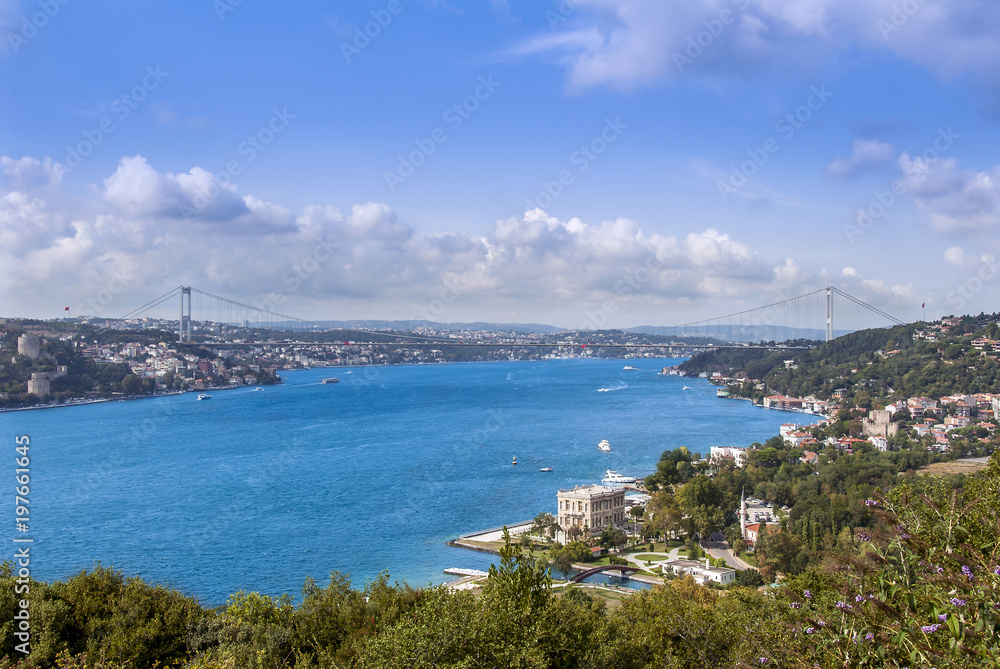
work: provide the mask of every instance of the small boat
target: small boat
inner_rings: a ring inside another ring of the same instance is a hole
[[[635,477],[630,477],[619,474],[616,470],[606,470],[606,473],[602,481],[604,483],[620,484],[633,483],[637,482]]]
[[[610,452],[612,449],[609,441],[605,439],[600,441],[598,445],[599,450],[603,452]]]
[[[258,386],[251,392],[256,392],[263,391],[263,388],[259,386]]]
[[[552,472],[554,468],[550,467],[544,467],[539,470],[542,472]]]
[[[630,365],[623,366],[623,370],[633,371],[637,371],[639,370],[635,367]]]
[[[517,465],[516,455],[514,455],[512,465]]]
[[[687,386],[683,386],[682,389],[683,390],[689,390],[693,388]]]
[[[327,384],[331,384],[340,383],[340,379],[336,377],[332,377],[328,378],[324,378],[321,383]]]
[[[211,399],[211,395],[210,395],[206,393],[202,393],[197,396],[197,400],[206,400]]]

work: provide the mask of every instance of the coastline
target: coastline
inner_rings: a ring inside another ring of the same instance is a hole
[[[60,403],[22,407],[0,408],[0,413],[22,411],[53,409],[104,403],[133,401],[183,395],[195,392],[220,391],[232,390],[251,387],[250,385],[241,385],[237,386],[225,386],[173,391],[148,395],[78,400],[71,400]]]

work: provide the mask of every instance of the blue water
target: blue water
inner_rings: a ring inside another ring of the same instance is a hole
[[[543,511],[554,512],[557,488],[598,482],[608,467],[636,477],[651,473],[662,451],[683,445],[706,454],[711,445],[744,445],[773,436],[790,414],[757,408],[744,401],[718,400],[706,381],[656,375],[670,360],[631,361],[640,371],[626,371],[621,360],[557,360],[547,361],[339,369],[340,385],[320,384],[328,370],[283,373],[285,383],[256,392],[249,388],[213,392],[210,401],[197,401],[195,394],[0,414],[0,443],[8,442],[11,491],[0,497],[13,536],[14,436],[30,434],[32,575],[43,580],[64,578],[99,562],[175,588],[216,605],[238,589],[297,595],[307,575],[324,584],[331,569],[350,574],[356,587],[387,569],[392,579],[418,585],[445,582],[444,567],[487,568],[491,556],[445,546],[446,541],[463,533],[526,520]],[[614,452],[598,452],[599,440],[609,439]]]

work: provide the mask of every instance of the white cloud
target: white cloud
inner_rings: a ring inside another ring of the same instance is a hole
[[[918,206],[928,217],[934,228],[944,232],[970,232],[990,230],[1000,225],[1000,165],[981,172],[960,169],[955,159],[928,161],[921,157],[913,158],[905,151],[897,162],[904,175],[901,179],[907,191],[916,195]]]
[[[899,304],[910,302],[914,299],[915,294],[912,284],[906,284],[900,283],[890,284],[881,279],[866,279],[854,268],[846,265],[841,272],[841,280],[837,286],[857,298],[877,306],[881,304]]]
[[[990,86],[991,64],[1000,60],[1000,13],[992,0],[974,0],[962,3],[915,3],[915,11],[905,13],[897,0],[693,0],[689,2],[664,2],[660,0],[574,0],[575,10],[555,34],[533,39],[514,47],[512,54],[555,52],[566,69],[570,88],[579,90],[601,85],[629,89],[668,80],[691,69],[706,75],[745,75],[749,72],[819,70],[835,54],[859,47],[884,50],[918,63],[945,78],[972,72]]]
[[[517,313],[578,323],[586,307],[613,298],[640,314],[677,301],[758,300],[762,295],[781,294],[809,278],[791,258],[776,265],[749,245],[713,228],[676,237],[647,233],[637,222],[623,218],[592,223],[573,218],[564,221],[537,209],[497,222],[482,235],[452,233],[418,234],[385,203],[357,204],[344,213],[334,207],[311,205],[296,214],[250,195],[238,196],[235,186],[221,187],[213,201],[189,221],[176,212],[181,202],[190,204],[211,185],[211,175],[197,167],[178,174],[160,172],[140,156],[123,158],[95,197],[81,203],[50,189],[0,191],[0,293],[19,296],[22,307],[58,296],[58,302],[84,303],[120,276],[130,277],[113,304],[104,305],[102,316],[118,315],[181,283],[249,302],[278,295],[284,312],[296,313],[290,302],[328,313],[349,303],[374,305],[396,317],[409,317],[446,285],[458,286],[467,313],[483,319],[499,313]]]
[[[952,246],[945,250],[943,257],[945,261],[953,265],[962,266],[965,260],[965,255],[963,249],[956,246]]]
[[[825,176],[830,179],[836,180],[852,178],[872,168],[890,162],[896,155],[896,149],[892,144],[871,140],[859,140],[852,141],[852,155],[847,158],[836,158],[827,164],[825,170]]]

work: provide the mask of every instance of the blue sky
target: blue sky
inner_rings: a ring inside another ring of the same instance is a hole
[[[995,3],[869,0],[653,0],[296,2],[0,2],[0,198],[0,315],[59,316],[67,304],[79,315],[118,316],[181,283],[304,317],[535,321],[576,328],[602,309],[608,325],[670,324],[737,311],[832,284],[905,320],[947,313],[997,311],[996,229],[1000,223],[1000,76],[1000,9]],[[844,307],[844,327],[882,324]],[[623,292],[621,280],[649,267],[649,277]],[[458,296],[430,314],[443,291]]]

